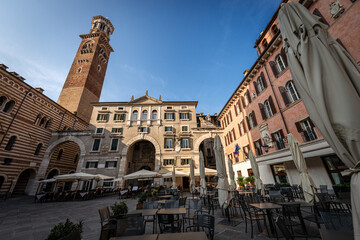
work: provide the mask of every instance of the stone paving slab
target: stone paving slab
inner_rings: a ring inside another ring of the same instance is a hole
[[[84,221],[84,226],[82,236],[84,240],[98,240],[100,236],[101,225],[98,209],[111,205],[116,201],[120,201],[116,195],[85,201],[60,202],[38,203],[33,203],[33,197],[26,196],[13,198],[0,202],[0,239],[29,240],[44,240],[54,225],[60,222],[64,222],[68,217],[72,222]],[[234,227],[225,225],[218,223],[224,220],[219,209],[215,213],[215,240],[219,240],[250,239],[250,226],[248,226],[248,233],[245,233],[245,223],[243,219],[238,217],[233,220],[242,222]],[[254,240],[270,239],[258,231],[256,224],[254,226]],[[136,209],[137,199],[124,199],[127,203],[129,211]],[[152,224],[146,224],[146,234],[152,234]],[[314,224],[309,226],[314,232],[318,232]]]

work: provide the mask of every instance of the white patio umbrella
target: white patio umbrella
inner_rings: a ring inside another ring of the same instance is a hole
[[[234,174],[232,161],[229,157],[228,160],[228,169],[229,173],[230,183],[229,189],[232,191],[236,190],[235,176]]]
[[[227,177],[225,162],[225,157],[222,144],[220,138],[217,134],[214,139],[214,148],[213,146],[216,163],[216,165],[218,176],[218,188],[219,196],[218,198],[220,206],[224,208],[227,208],[231,200],[232,196],[229,190],[228,175]]]
[[[176,186],[176,176],[175,171],[175,167],[173,164],[172,175],[172,188],[174,188],[175,190]]]
[[[137,180],[141,179],[156,178],[160,176],[157,172],[150,171],[148,170],[143,169],[138,171],[124,176],[124,180],[139,179]]]
[[[200,194],[201,196],[205,196],[207,192],[206,183],[205,175],[204,158],[203,153],[201,150],[199,153],[199,165],[200,183]]]
[[[216,176],[217,174],[217,170],[212,169],[204,167],[206,168],[204,168],[205,174],[205,176]],[[195,170],[194,172],[195,176],[200,176],[200,168],[196,169]]]
[[[191,193],[195,192],[195,183],[194,168],[194,163],[193,159],[190,159],[190,191]]]
[[[107,180],[114,179],[114,177],[112,177],[100,174],[96,174],[94,177],[94,179],[98,181],[101,180]]]
[[[316,192],[315,185],[311,177],[309,176],[307,166],[304,158],[299,146],[299,143],[291,133],[290,132],[287,136],[289,147],[290,145],[290,151],[291,153],[296,167],[300,173],[300,184],[302,188],[304,193],[304,197],[306,202],[311,203],[314,201]]]
[[[257,190],[261,190],[261,195],[265,195],[264,186],[262,181],[260,177],[260,173],[258,165],[255,157],[251,149],[248,154],[252,170],[253,170],[253,172],[255,180],[255,186]]]
[[[175,169],[175,177],[188,177],[190,176],[189,173],[188,173],[181,171]],[[173,171],[169,172],[167,172],[162,174],[161,176],[164,178],[168,178],[172,177],[173,173]]]
[[[81,172],[76,172],[78,173],[73,173],[69,174],[61,175],[54,176],[54,180],[55,179],[58,181],[77,181],[75,180],[82,181],[91,180],[95,178],[95,175],[91,174],[89,174]]]
[[[358,203],[360,199],[360,113],[360,70],[348,52],[335,41],[331,37],[327,31],[327,26],[319,21],[318,17],[313,16],[308,10],[296,1],[292,1],[282,6],[279,12],[278,19],[284,45],[288,60],[289,66],[295,85],[312,120],[328,143],[349,169],[347,173],[351,174],[351,190],[352,212],[355,240],[360,240],[360,207]]]
[[[48,179],[40,180],[39,183],[45,183],[54,182],[57,180],[53,178],[50,179]]]

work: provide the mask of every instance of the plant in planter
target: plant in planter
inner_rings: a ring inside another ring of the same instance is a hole
[[[243,176],[239,176],[237,179],[237,181],[238,185],[244,187],[246,183],[245,178]]]
[[[137,206],[135,207],[138,209],[142,209],[142,206],[144,202],[145,202],[147,198],[147,194],[144,192],[141,193],[137,196],[139,197]]]
[[[153,189],[151,193],[152,197],[152,201],[153,201],[157,200],[158,192],[158,190],[157,189]]]
[[[116,201],[112,206],[111,204],[111,209],[115,217],[121,217],[121,216],[126,214],[128,211],[128,207],[125,201],[122,201],[118,203]]]
[[[82,220],[77,224],[76,224],[72,222],[68,219],[66,219],[65,223],[60,223],[55,225],[51,230],[50,234],[47,236],[46,240],[80,240],[83,226],[83,222]]]
[[[245,178],[245,181],[252,186],[254,185],[255,181],[255,180],[254,176],[249,176]]]

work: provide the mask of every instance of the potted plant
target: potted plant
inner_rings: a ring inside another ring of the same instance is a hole
[[[65,223],[61,223],[57,224],[52,228],[50,233],[47,237],[46,240],[81,240],[81,235],[83,226],[83,222],[82,220],[77,224],[76,224],[72,222],[68,219],[66,219]]]
[[[151,193],[152,197],[152,201],[153,201],[157,200],[158,190],[157,189],[153,189]]]
[[[145,202],[147,198],[147,194],[144,192],[143,192],[138,195],[139,199],[138,200],[138,204],[136,205],[136,209],[142,209],[142,206],[144,202]]]
[[[237,182],[240,187],[245,187],[246,182],[243,176],[238,176],[237,181]]]
[[[249,176],[245,178],[245,181],[252,186],[254,186],[255,181],[255,177],[253,176]]]
[[[112,206],[111,204],[111,209],[113,213],[116,218],[120,218],[124,215],[127,214],[128,210],[128,207],[125,201],[122,201],[118,203],[116,201]]]

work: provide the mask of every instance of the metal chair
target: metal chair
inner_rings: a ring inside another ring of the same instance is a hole
[[[179,200],[174,200],[176,201],[167,202],[162,206],[165,208],[179,208]]]
[[[190,222],[191,219],[193,222],[194,218],[194,215],[191,215],[191,210],[197,211],[198,210],[202,210],[202,200],[200,199],[189,199],[189,205],[187,209],[187,216],[184,217],[185,221],[187,218]]]
[[[171,214],[158,214],[158,220],[160,232],[161,234],[164,233],[171,233],[180,232],[181,230],[181,226],[180,221],[176,221],[175,218],[175,216]]]
[[[186,232],[189,228],[190,229],[193,231],[199,231],[200,229],[206,233],[208,237],[208,239],[213,240],[214,236],[215,222],[215,218],[213,215],[207,214],[198,214],[200,215],[196,215],[196,224],[191,226],[189,226],[186,228]]]
[[[130,236],[141,235],[145,233],[145,227],[144,220],[141,213],[137,213],[139,214],[129,214],[125,215],[122,219],[119,220],[119,224],[121,229],[121,236]]]
[[[100,239],[103,239],[104,237],[104,232],[107,232],[106,239],[109,239],[110,235],[115,236],[116,231],[117,227],[117,223],[116,220],[110,219],[109,211],[108,207],[106,207],[98,210],[99,212],[101,223],[101,232]]]
[[[262,230],[261,226],[260,221],[264,221],[264,224],[268,233],[269,233],[267,226],[265,215],[259,213],[256,209],[252,208],[249,208],[245,201],[240,201],[241,207],[243,211],[244,215],[246,228],[245,231],[247,234],[247,223],[248,219],[250,221],[251,229],[251,238],[253,238],[253,222],[256,222],[258,227],[259,232],[263,231]]]
[[[300,204],[292,204],[290,205],[283,205],[282,208],[283,219],[285,223],[285,225],[291,229],[293,232],[293,227],[300,226],[303,234],[305,236],[309,235],[305,225],[304,220],[302,216],[300,208]]]
[[[179,198],[179,207],[183,206],[184,208],[186,205],[186,201],[187,197],[183,197]]]
[[[347,232],[353,232],[353,223],[351,213],[328,212],[321,211],[320,210],[320,215],[323,221],[326,228],[326,229],[330,229],[338,231]]]

